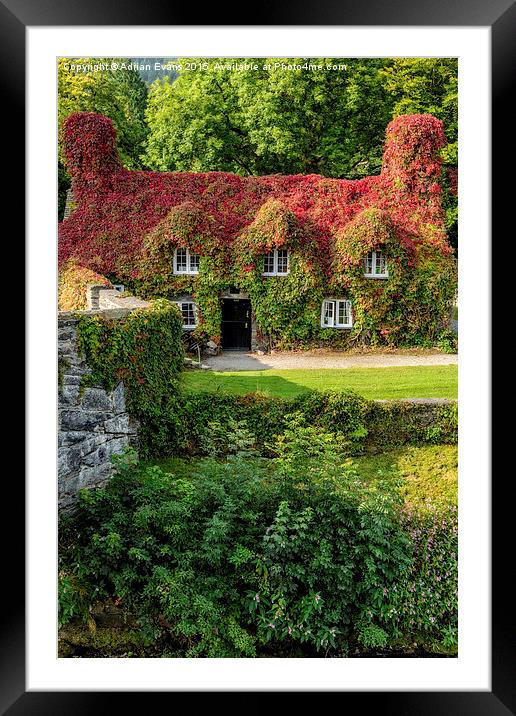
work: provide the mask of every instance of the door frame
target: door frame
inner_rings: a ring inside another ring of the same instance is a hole
[[[247,300],[250,302],[251,326],[250,347],[249,351],[254,352],[259,349],[257,338],[257,330],[256,321],[251,299],[248,293],[231,287],[221,293],[221,301],[228,300]],[[221,343],[222,341],[222,323],[221,325]]]

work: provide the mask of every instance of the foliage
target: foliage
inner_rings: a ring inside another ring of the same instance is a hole
[[[376,449],[380,446],[387,449],[408,444],[456,444],[458,431],[458,411],[456,403],[435,406],[399,401],[390,401],[386,403],[377,403],[371,402],[367,417],[368,435],[364,442],[364,448],[368,451]]]
[[[458,438],[458,403],[440,406],[437,415],[438,418],[435,425],[427,428],[426,435],[428,442],[439,443],[446,441],[457,442]]]
[[[111,320],[107,317],[78,315],[78,346],[85,354],[92,372],[84,378],[83,386],[101,385],[110,391],[122,380],[126,389],[126,406],[128,411],[140,424],[139,436],[142,457],[163,450],[164,446],[176,441],[176,433],[179,419],[177,413],[178,376],[183,364],[182,333],[182,319],[176,306],[164,300],[155,302],[150,308],[136,309],[124,318]]]
[[[121,159],[124,166],[131,169],[142,168],[141,156],[148,130],[144,117],[144,113],[147,100],[147,88],[136,71],[122,67],[128,61],[123,58],[59,58],[57,70],[58,94],[58,157],[59,181],[58,194],[59,198],[58,217],[62,221],[65,205],[66,191],[70,186],[70,177],[66,169],[63,148],[63,124],[67,117],[76,112],[91,112],[101,114],[111,119],[116,127]]]
[[[86,621],[90,618],[89,613],[91,594],[88,590],[88,586],[85,586],[77,576],[61,570],[59,574],[58,585],[58,626],[61,627],[68,623],[73,619],[79,619]]]
[[[167,637],[177,644],[185,656],[246,657],[294,653],[300,645],[304,655],[344,656],[354,649],[394,646],[402,641],[440,642],[456,633],[456,572],[452,568],[456,553],[454,521],[425,508],[402,507],[399,480],[378,475],[374,481],[362,479],[358,468],[346,457],[347,446],[323,429],[307,425],[297,414],[290,415],[283,437],[272,445],[273,460],[265,460],[249,453],[248,444],[224,461],[217,457],[201,460],[189,475],[135,464],[130,458],[117,458],[117,474],[104,489],[82,492],[77,512],[60,530],[61,568],[69,576],[62,602],[71,605],[63,613],[63,622],[81,614],[68,585],[79,584],[91,600],[111,599],[137,619],[141,635],[150,643]]]
[[[235,283],[249,294],[254,314],[262,336],[266,335],[269,345],[291,344],[311,338],[319,332],[316,328],[320,318],[321,302],[324,296],[324,265],[318,252],[318,244],[309,225],[302,225],[294,212],[288,209],[284,203],[278,200],[270,199],[261,206],[251,224],[244,229],[235,241],[233,252],[240,258],[235,273]],[[263,277],[263,255],[277,249],[289,251],[289,274],[276,278]]]
[[[161,171],[228,171],[243,175],[284,174],[320,174],[332,177],[348,176],[354,178],[377,172],[381,163],[380,151],[383,129],[392,116],[396,96],[386,88],[382,70],[390,61],[380,59],[340,58],[232,58],[230,70],[227,58],[179,58],[182,69],[174,82],[155,82],[150,90],[146,116],[150,131],[147,146],[147,160],[152,168]],[[194,65],[202,71],[190,71]],[[257,69],[249,70],[245,68],[254,65]]]
[[[405,634],[410,634],[414,642],[427,643],[440,642],[445,649],[456,649],[458,640],[458,522],[457,507],[452,505],[436,506],[428,498],[423,505],[406,504],[402,511],[401,522],[406,533],[410,535],[413,550],[411,569],[404,579],[392,586],[389,595],[390,607],[383,612],[384,622],[395,638],[400,638]]]
[[[59,310],[68,311],[85,310],[87,307],[86,288],[88,284],[103,285],[112,289],[111,283],[104,277],[86,268],[80,266],[72,259],[62,266],[59,272],[58,281],[58,300]]]
[[[294,413],[302,415],[305,424],[333,435],[333,439],[346,439],[349,454],[375,451],[412,443],[452,444],[457,442],[457,406],[421,406],[399,401],[380,403],[366,400],[352,391],[307,391],[291,399],[272,398],[258,394],[250,394],[243,396],[214,393],[181,394],[179,405],[181,428],[175,435],[176,439],[167,446],[168,454],[184,453],[191,454],[213,453],[213,449],[205,447],[211,443],[209,423],[216,423],[216,442],[219,453],[224,452],[224,445],[231,446],[227,433],[233,432],[235,423],[244,427],[251,446],[263,454],[270,455],[270,446],[284,435],[289,420],[288,416]]]
[[[256,454],[255,448],[256,438],[248,429],[246,421],[238,421],[230,416],[226,423],[215,420],[208,421],[206,432],[200,436],[202,453],[212,457],[219,456],[224,456],[234,454],[247,454],[252,455]]]
[[[441,201],[439,152],[445,141],[441,122],[428,114],[399,117],[388,126],[382,174],[354,181],[325,178],[317,175],[246,177],[224,173],[143,173],[124,170],[116,153],[114,128],[108,119],[88,113],[71,114],[64,125],[65,153],[79,203],[72,216],[60,226],[59,251],[61,263],[72,256],[85,267],[125,283],[143,297],[170,297],[188,292],[198,304],[200,320],[195,337],[220,341],[221,292],[232,284],[243,288],[251,297],[260,341],[281,347],[329,342],[342,347],[357,341],[383,344],[432,345],[446,322],[456,280],[455,261],[445,235]],[[353,329],[320,328],[321,302],[331,289],[339,298],[348,295],[356,307]],[[392,265],[392,280],[376,281],[359,276],[363,251],[384,246],[388,265]],[[202,254],[199,276],[173,275],[173,251],[182,245]],[[283,247],[290,252],[290,273],[277,277],[262,277],[262,253]]]
[[[131,169],[136,169],[142,166],[140,157],[148,130],[144,120],[144,114],[147,98],[147,88],[137,72],[127,68],[129,61],[125,58],[58,58],[58,124],[60,134],[67,117],[76,112],[84,112],[100,114],[110,118],[116,129],[121,159],[124,166]],[[73,66],[82,68],[74,71]]]
[[[444,353],[456,353],[458,348],[458,341],[456,333],[450,329],[444,329],[439,335],[437,343],[437,347]]]
[[[446,189],[443,195],[447,230],[454,233],[457,219],[458,64],[456,58],[344,58],[236,59],[232,70],[227,69],[227,59],[182,58],[183,69],[177,81],[156,82],[151,88],[146,116],[150,130],[147,147],[148,165],[160,171],[230,171],[238,174],[315,173],[331,177],[359,178],[379,171],[382,159],[380,152],[383,129],[389,120],[408,114],[431,114],[444,122],[448,144],[441,152],[444,163],[442,181]],[[338,71],[293,69],[294,65],[306,68],[310,65],[340,67]],[[234,67],[245,63],[258,65],[258,70],[248,71]],[[187,63],[204,67],[203,71],[188,71]],[[292,68],[281,69],[282,62]]]
[[[214,232],[213,218],[192,201],[187,200],[172,208],[153,230],[146,236],[138,270],[140,278],[137,283],[138,291],[147,296],[166,296],[187,294],[195,296],[199,309],[199,324],[194,333],[195,338],[220,339],[221,307],[217,296],[227,285],[227,267],[229,258],[226,244],[222,241],[222,237]],[[179,246],[203,255],[198,275],[177,276],[172,274],[171,268],[174,264],[174,252]]]
[[[382,71],[385,89],[396,101],[393,111],[393,117],[406,114],[429,113],[443,121],[448,143],[442,151],[444,173],[443,178],[447,190],[443,194],[443,198],[446,215],[446,227],[449,231],[457,221],[457,188],[456,184],[458,156],[458,87],[457,60],[453,58],[397,58],[391,60]]]

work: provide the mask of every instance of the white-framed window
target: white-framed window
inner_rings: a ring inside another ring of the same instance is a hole
[[[388,273],[387,264],[385,255],[381,250],[377,250],[368,253],[364,260],[364,276],[371,278],[388,278]]]
[[[283,249],[276,249],[264,255],[263,267],[263,271],[262,275],[267,276],[285,275],[289,273],[289,258],[288,251]]]
[[[193,330],[197,325],[197,308],[195,303],[190,301],[175,301],[181,312],[183,319],[183,328],[187,330]]]
[[[350,300],[344,299],[337,299],[329,298],[322,301],[321,318],[321,327],[347,328],[351,328],[353,324],[352,319],[352,305]]]
[[[173,270],[174,274],[199,274],[199,269],[200,258],[199,254],[193,253],[188,248],[180,247],[174,251],[174,266]]]

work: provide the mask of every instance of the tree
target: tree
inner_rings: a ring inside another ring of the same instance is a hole
[[[384,129],[392,114],[394,102],[384,88],[381,73],[385,60],[320,58],[270,59],[180,58],[182,68],[176,81],[158,80],[151,85],[146,115],[149,128],[146,159],[151,168],[162,171],[229,171],[244,175],[314,173],[335,177],[356,178],[380,171]]]

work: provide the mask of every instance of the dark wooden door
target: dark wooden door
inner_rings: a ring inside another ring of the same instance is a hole
[[[238,350],[250,350],[251,346],[251,305],[250,300],[244,299],[224,299],[222,307],[222,348]]]

